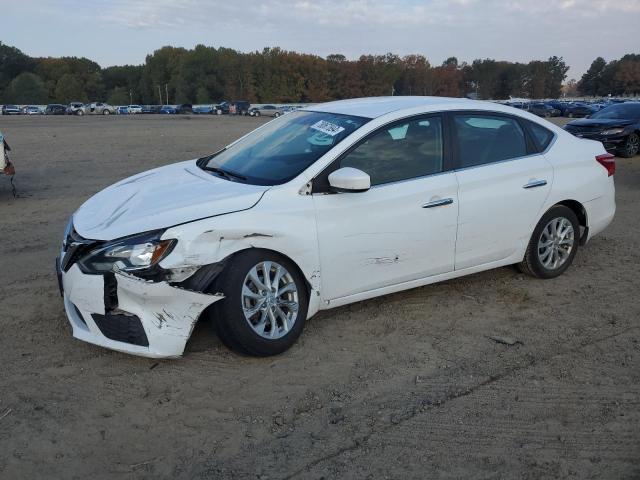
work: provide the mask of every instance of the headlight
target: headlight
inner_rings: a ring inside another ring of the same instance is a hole
[[[603,135],[614,135],[618,134],[623,133],[624,129],[623,127],[616,127],[618,128],[613,128],[604,130],[600,133]]]
[[[103,273],[116,270],[131,271],[146,269],[155,265],[170,253],[176,243],[175,239],[160,240],[161,232],[152,232],[146,234],[130,237],[104,245],[89,253],[78,262],[79,267],[86,273]]]

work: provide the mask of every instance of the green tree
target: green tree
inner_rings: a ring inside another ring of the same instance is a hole
[[[11,102],[19,104],[42,104],[47,103],[47,92],[45,84],[38,75],[31,73],[21,73],[11,81],[5,95]]]
[[[604,86],[602,84],[602,77],[607,64],[607,62],[601,57],[597,57],[592,63],[590,67],[581,78],[578,84],[578,89],[581,94],[594,96],[601,92]]]
[[[130,99],[129,95],[129,91],[124,87],[115,87],[112,91],[107,101],[108,104],[115,106],[129,105]]]
[[[22,73],[32,72],[35,67],[36,61],[23,53],[19,49],[4,44],[0,41],[0,99],[3,99],[3,92],[8,86],[13,79]],[[15,101],[7,97],[5,101]]]
[[[64,103],[68,103],[74,101],[79,101],[86,102],[88,99],[81,80],[76,76],[70,73],[65,74],[58,80],[55,91],[55,98],[57,102]]]

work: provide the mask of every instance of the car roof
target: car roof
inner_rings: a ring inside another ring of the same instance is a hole
[[[305,107],[303,110],[359,116],[373,119],[392,112],[414,109],[418,107],[424,107],[425,111],[452,110],[460,109],[471,110],[487,110],[513,112],[513,108],[492,102],[472,100],[464,98],[434,97],[423,96],[391,96],[387,97],[370,97],[336,101]]]

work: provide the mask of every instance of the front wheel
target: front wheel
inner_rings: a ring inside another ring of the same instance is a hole
[[[306,284],[294,264],[287,259],[273,252],[259,249],[250,249],[242,252],[231,258],[216,283],[216,291],[224,293],[225,299],[216,303],[212,311],[214,323],[218,334],[223,343],[234,350],[254,356],[267,356],[280,354],[292,346],[300,335],[303,329],[308,309],[308,296]]]
[[[523,260],[518,266],[522,272],[538,278],[548,279],[558,277],[570,266],[576,254],[580,235],[580,225],[576,214],[568,207],[561,205],[556,205],[546,212],[540,220],[533,232]]]
[[[105,109],[104,111],[103,109],[103,115],[110,115],[111,112],[109,110]]]
[[[627,138],[623,145],[617,149],[616,153],[621,157],[626,158],[630,158],[636,155],[640,148],[640,136],[636,133],[631,133]]]

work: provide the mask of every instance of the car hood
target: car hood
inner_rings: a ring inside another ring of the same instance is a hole
[[[111,240],[134,234],[168,227],[204,218],[248,209],[254,206],[269,187],[249,185],[225,180],[199,168],[194,159],[147,171],[123,180],[99,192],[84,203],[73,216],[74,227],[77,233],[85,238],[99,240]]]
[[[634,123],[632,120],[618,119],[609,119],[587,118],[575,120],[568,123],[567,126],[580,128],[585,127],[599,127],[606,128],[604,127],[623,126],[630,125]]]

